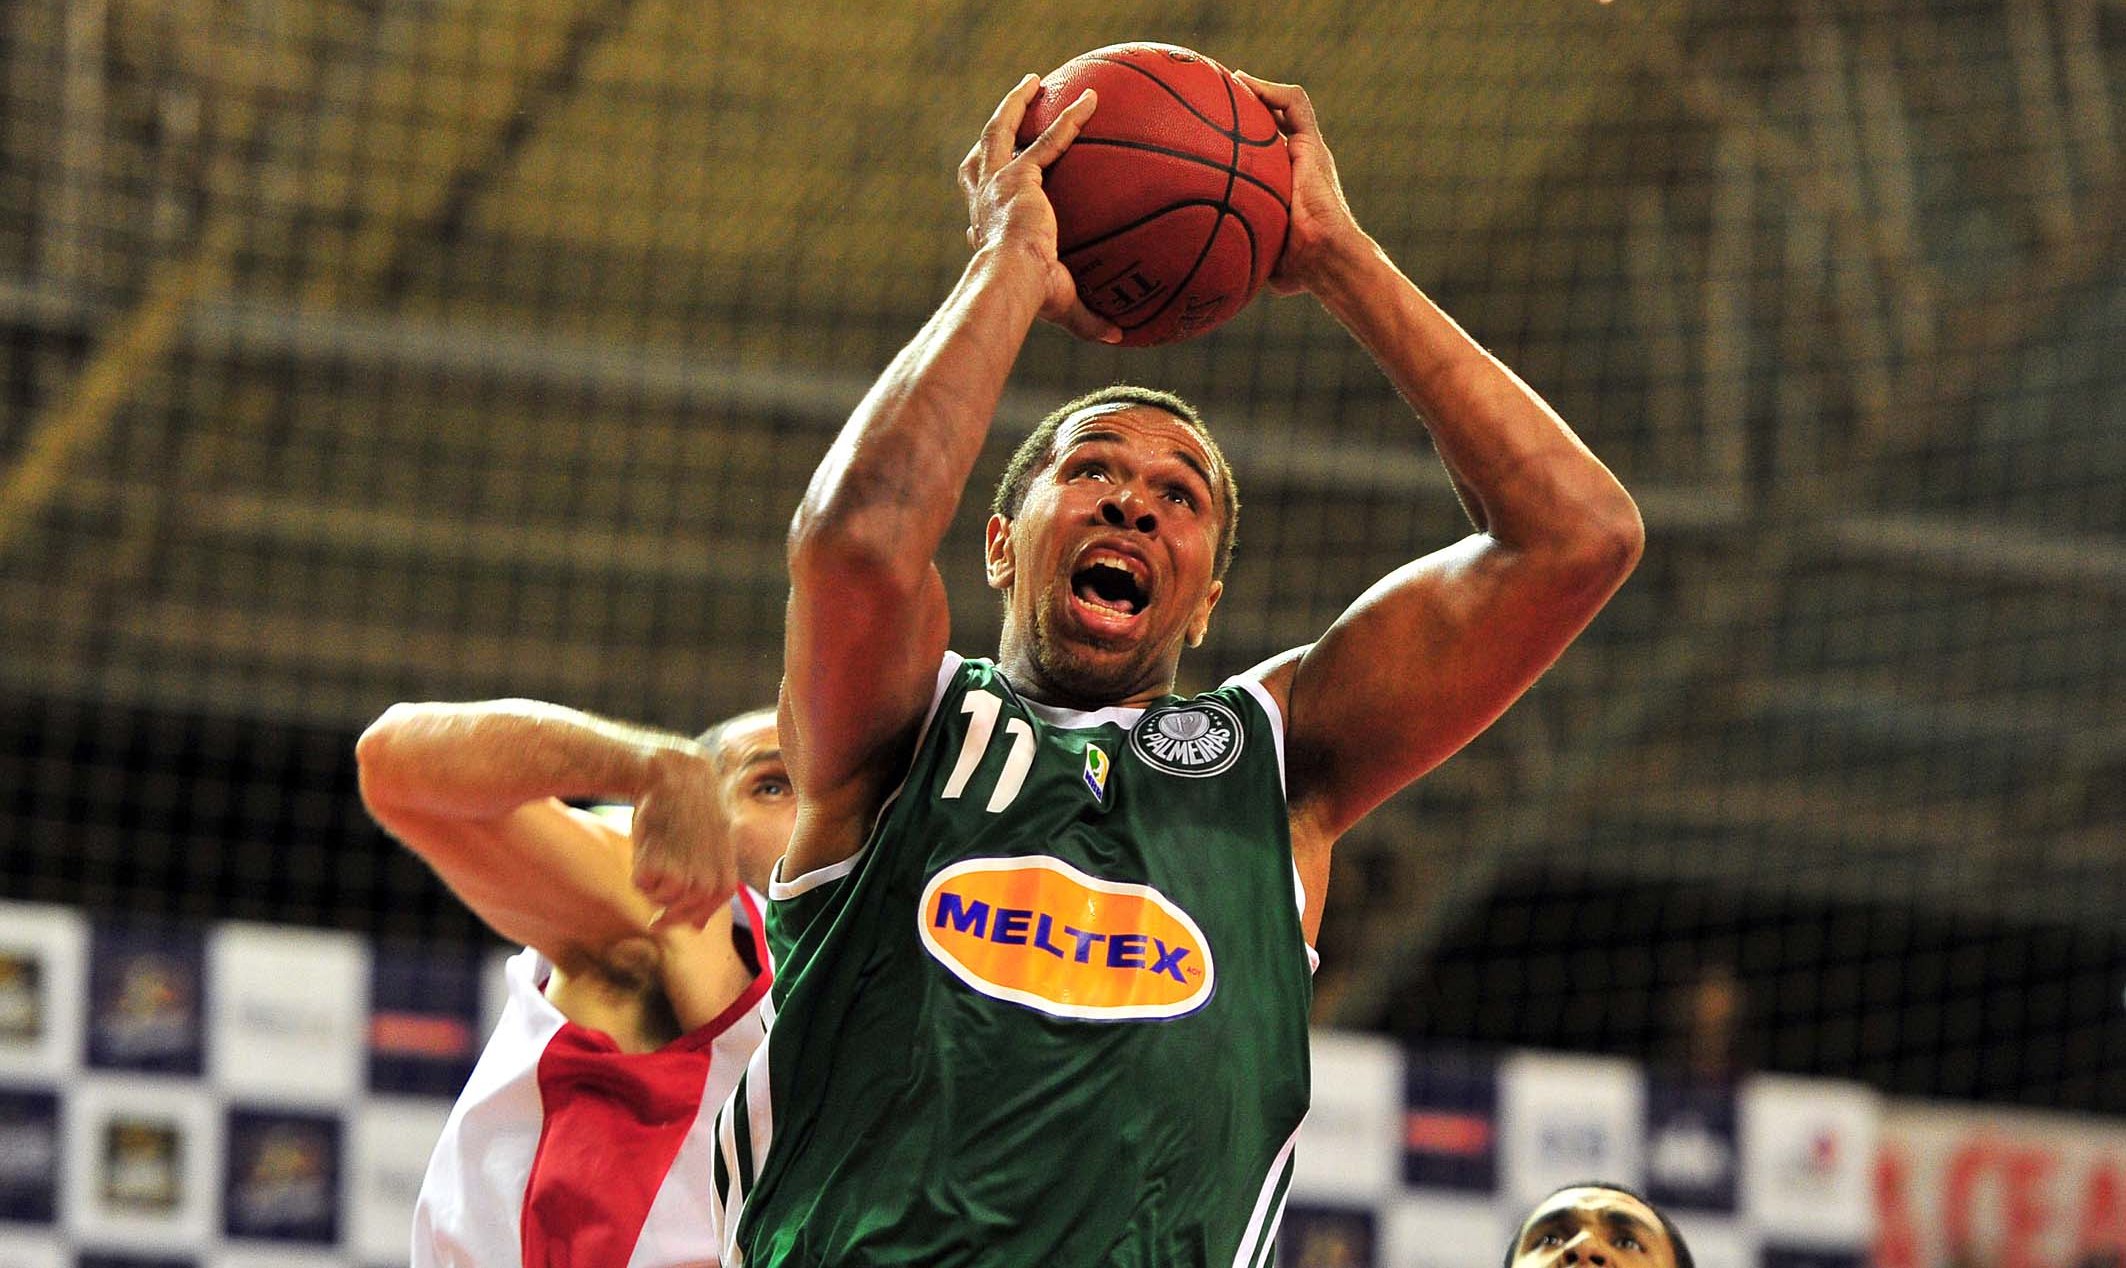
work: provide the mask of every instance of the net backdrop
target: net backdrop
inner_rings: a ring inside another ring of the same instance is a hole
[[[449,945],[482,936],[446,892],[367,824],[353,796],[352,738],[393,700],[531,695],[686,731],[773,696],[780,647],[782,528],[834,427],[949,286],[966,257],[953,167],[1016,75],[1118,39],[1163,38],[1312,90],[1359,217],[1418,281],[1550,399],[1637,494],[1651,529],[1646,563],[1584,639],[1503,723],[1355,832],[1342,849],[1324,942],[1319,1019],[1428,1041],[1565,1047],[1860,1077],[1893,1091],[2126,1112],[2126,831],[2126,279],[2119,262],[2126,12],[2106,0],[1841,5],[1808,0],[1369,4],[1322,0],[1044,10],[946,3],[703,5],[672,0],[466,0],[462,3],[19,0],[0,13],[0,874],[6,896],[142,914],[287,920]],[[976,482],[1053,401],[1118,377],[1177,389],[1203,404],[1236,460],[1248,507],[1228,596],[1184,686],[1199,687],[1313,637],[1376,577],[1466,531],[1431,449],[1368,358],[1309,300],[1261,301],[1215,336],[1157,352],[1120,352],[1034,334]],[[997,614],[978,577],[979,491],[943,553],[961,649],[992,647]]]

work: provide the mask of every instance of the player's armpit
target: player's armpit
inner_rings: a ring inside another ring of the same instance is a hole
[[[1588,534],[1573,551],[1515,549],[1481,533],[1406,565],[1371,587],[1290,668],[1286,694],[1288,786],[1295,820],[1331,842],[1374,807],[1449,757],[1493,722],[1553,663],[1623,581],[1637,557],[1637,536],[1620,531],[1616,535]]]

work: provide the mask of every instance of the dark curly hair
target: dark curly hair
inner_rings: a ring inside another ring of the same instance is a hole
[[[1595,1189],[1621,1194],[1639,1202],[1653,1212],[1670,1244],[1677,1268],[1695,1268],[1693,1257],[1681,1233],[1668,1216],[1642,1194],[1622,1184],[1601,1180],[1585,1180],[1560,1186],[1539,1200],[1531,1210],[1537,1209],[1561,1193],[1574,1189]],[[1528,1225],[1525,1218],[1515,1229],[1513,1239],[1508,1243],[1501,1268],[1511,1268],[1522,1233]]]
[[[1067,419],[1084,410],[1105,405],[1146,406],[1167,412],[1190,428],[1203,444],[1210,459],[1215,496],[1223,511],[1214,576],[1222,579],[1231,560],[1236,540],[1240,498],[1231,467],[1200,413],[1192,404],[1169,392],[1126,384],[1115,384],[1064,402],[1041,420],[1014,452],[992,498],[991,511],[1007,518],[1016,518],[1035,475],[1047,465],[1058,430]]]

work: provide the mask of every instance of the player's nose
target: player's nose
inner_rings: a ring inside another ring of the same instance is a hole
[[[1583,1265],[1593,1268],[1606,1268],[1607,1259],[1598,1246],[1593,1244],[1587,1234],[1583,1232],[1565,1246],[1556,1262],[1569,1268],[1576,1268]]]
[[[1099,508],[1103,521],[1113,527],[1131,527],[1140,532],[1150,533],[1157,527],[1157,519],[1148,502],[1126,487],[1117,489],[1102,499]]]

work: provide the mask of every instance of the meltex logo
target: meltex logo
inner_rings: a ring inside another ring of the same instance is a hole
[[[1153,887],[1101,880],[1049,856],[965,860],[946,868],[930,880],[919,909],[919,930],[925,949],[963,983],[982,994],[1058,1017],[1091,1020],[1152,1020],[1177,1018],[1198,1009],[1211,998],[1216,973],[1207,939],[1187,913]]]

